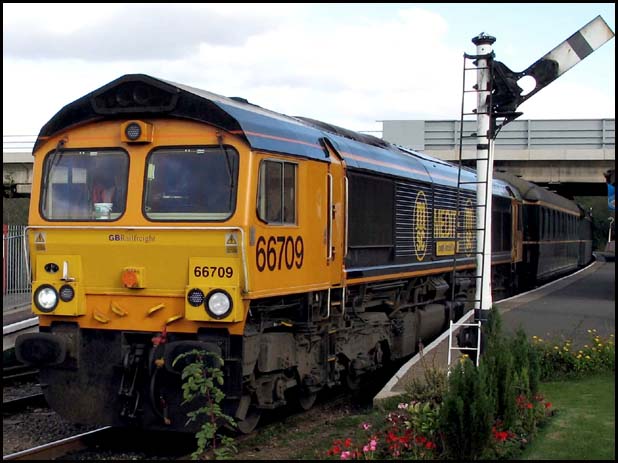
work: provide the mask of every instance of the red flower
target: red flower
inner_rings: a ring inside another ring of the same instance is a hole
[[[337,446],[333,446],[328,452],[329,455],[339,455],[341,452],[341,448]]]
[[[546,402],[545,404],[545,408],[549,408],[553,405],[549,402]]]
[[[346,438],[344,442],[344,446],[345,448],[349,448],[351,446],[352,440],[351,438]]]
[[[533,408],[533,404],[531,403],[529,403],[526,405],[528,409],[532,409]]]
[[[426,445],[425,443],[425,448],[430,449],[434,449],[436,448],[436,444],[435,443],[431,441],[427,441]]]

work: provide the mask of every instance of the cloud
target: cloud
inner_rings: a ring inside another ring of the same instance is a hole
[[[110,10],[103,10],[95,6],[93,11],[49,10],[51,17],[41,24],[31,17],[18,17],[12,22],[4,22],[4,56],[23,59],[79,59],[91,61],[174,59],[191,56],[199,50],[200,44],[221,45],[240,47],[252,36],[267,31],[276,25],[280,18],[278,14],[266,14],[267,11],[294,11],[296,8],[265,8],[257,9],[248,5],[233,5],[229,8],[223,8],[218,4],[127,4],[122,8],[114,7]]]
[[[224,45],[202,44],[199,57],[191,64],[189,84],[201,88],[212,85],[216,88],[228,88],[227,93],[242,96],[255,103],[283,113],[312,117],[340,125],[350,121],[352,129],[361,130],[378,119],[400,116],[409,118],[420,113],[427,114],[451,109],[457,112],[461,75],[461,51],[447,48],[444,37],[449,27],[439,15],[417,8],[408,8],[400,11],[398,15],[390,19],[367,19],[361,24],[343,21],[333,22],[288,21],[261,34],[250,37],[242,49]]]
[[[463,48],[470,47],[469,37],[453,37],[455,25],[447,23],[443,16],[423,8],[405,5],[373,6],[376,15],[369,14],[358,5],[302,4],[40,4],[4,4],[3,133],[35,132],[66,104],[125,74],[142,73],[228,96],[241,96],[260,106],[289,115],[309,117],[354,130],[380,130],[378,119],[458,119],[461,103]],[[525,118],[614,117],[613,64],[605,62],[602,67],[612,75],[612,88],[600,88],[591,78],[575,85],[568,76],[576,76],[576,69],[522,105]]]

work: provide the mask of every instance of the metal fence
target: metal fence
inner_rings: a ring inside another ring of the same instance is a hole
[[[29,304],[31,299],[31,281],[26,258],[24,234],[26,225],[9,225],[3,224],[3,231],[3,312],[22,306]]]

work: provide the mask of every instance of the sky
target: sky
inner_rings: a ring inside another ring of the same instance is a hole
[[[496,37],[494,58],[519,73],[600,14],[615,32],[615,5],[611,3],[522,3],[453,4],[441,3],[228,4],[134,3],[112,4],[53,4],[3,3],[3,135],[35,135],[62,107],[125,74],[139,73],[195,87],[226,96],[239,96],[265,108],[289,115],[309,117],[352,130],[370,132],[382,130],[382,120],[413,119],[459,119],[461,109],[463,56],[477,51],[470,39],[482,33]],[[517,108],[525,119],[615,118],[615,39],[611,40]]]

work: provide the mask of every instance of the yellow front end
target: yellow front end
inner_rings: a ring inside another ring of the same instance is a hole
[[[244,203],[251,180],[247,175],[250,159],[249,147],[236,137],[203,124],[184,121],[154,119],[149,121],[108,121],[74,128],[45,141],[35,153],[35,165],[29,222],[29,247],[33,281],[33,312],[39,316],[41,326],[48,326],[55,322],[77,322],[81,328],[133,331],[168,331],[194,333],[201,327],[226,328],[230,334],[242,334],[247,310],[247,266]],[[94,198],[96,177],[103,172],[113,176],[115,197]],[[188,183],[173,172],[172,161],[185,161],[183,174],[189,174],[197,190],[189,190]],[[141,137],[134,140],[127,138],[128,127],[140,126]],[[180,194],[170,190],[159,191],[165,182],[185,189]],[[157,207],[156,199],[168,203]],[[226,191],[222,198],[214,194]],[[198,209],[186,211],[187,205]]]
[[[201,227],[189,230],[170,230],[153,228],[124,230],[99,228],[95,229],[35,228],[30,230],[30,246],[34,268],[33,295],[33,311],[41,317],[41,325],[49,324],[51,315],[56,320],[76,320],[82,328],[157,331],[172,325],[176,332],[196,332],[195,322],[228,326],[231,332],[243,330],[232,325],[245,320],[245,303],[242,298],[245,280],[242,250],[243,234],[240,229]],[[50,292],[55,290],[57,302],[45,302],[55,297]]]

